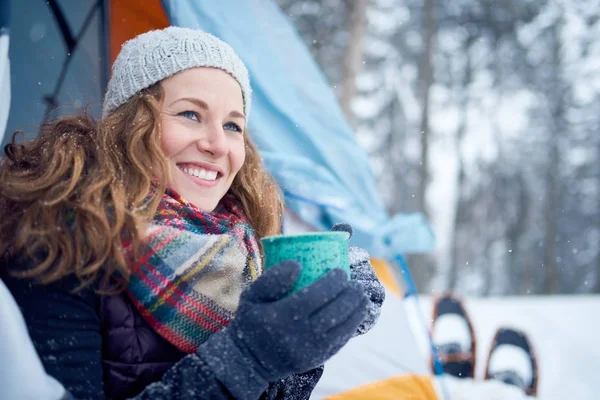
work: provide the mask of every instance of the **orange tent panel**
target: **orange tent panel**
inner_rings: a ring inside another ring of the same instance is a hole
[[[371,258],[371,263],[379,280],[385,286],[387,290],[396,295],[402,297],[403,291],[398,282],[396,278],[391,270],[389,263],[382,259],[375,258]]]
[[[170,25],[170,23],[160,0],[109,0],[108,11],[108,26],[109,46],[110,66],[114,62],[124,42],[140,34],[151,30],[164,28]]]

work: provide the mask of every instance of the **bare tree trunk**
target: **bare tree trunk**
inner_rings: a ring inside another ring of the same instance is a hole
[[[598,251],[595,260],[595,281],[593,289],[593,293],[600,293],[600,251]],[[598,165],[595,170],[600,172],[600,140],[597,140],[596,149],[596,164]],[[600,231],[600,215],[596,214],[594,226]],[[597,207],[597,210],[600,210],[600,193],[597,193],[596,203]],[[596,187],[600,187],[600,173],[597,177],[598,183],[597,181],[598,186]]]
[[[391,130],[387,139],[384,143],[384,149],[389,159],[388,163],[391,167],[388,172],[392,178],[392,191],[397,194],[397,201],[392,202],[389,209],[390,214],[394,215],[400,212],[406,212],[409,207],[406,196],[403,192],[402,188],[407,186],[402,175],[406,169],[403,164],[404,160],[399,155],[404,147],[405,137],[405,131],[400,128]],[[386,117],[390,120],[391,126],[398,127],[403,126],[399,121],[402,111],[398,99],[393,99],[390,105],[389,113]]]
[[[513,224],[508,227],[506,234],[506,238],[510,248],[507,257],[507,266],[509,270],[509,275],[511,283],[510,291],[523,293],[533,284],[525,279],[525,274],[524,269],[535,268],[531,265],[522,264],[521,243],[521,239],[524,235],[527,228],[529,217],[529,210],[530,200],[526,185],[525,178],[519,170],[514,178],[515,183],[518,187],[518,200],[517,215]],[[523,267],[517,272],[520,263]]]
[[[464,214],[465,202],[460,194],[463,190],[464,184],[464,169],[462,165],[462,156],[459,155],[459,165],[460,163],[457,181],[457,196],[458,196],[454,218],[453,225],[454,228],[451,241],[452,243],[451,247],[450,268],[448,280],[448,290],[454,290],[458,283],[458,276],[460,268],[459,265],[459,251],[460,247],[464,242],[461,237],[461,232],[460,228],[464,219]]]
[[[558,289],[558,266],[556,261],[557,253],[557,246],[556,242],[558,234],[559,200],[558,198],[559,194],[557,189],[558,183],[558,176],[559,170],[558,165],[559,159],[557,143],[551,143],[549,164],[546,177],[547,187],[547,193],[545,207],[545,212],[546,228],[544,238],[544,247],[543,262],[545,273],[543,289],[544,293],[555,293]],[[551,141],[555,142],[556,129],[555,127]]]
[[[456,133],[455,150],[458,161],[457,184],[457,201],[453,224],[453,229],[450,264],[450,269],[448,281],[448,289],[454,290],[458,282],[459,262],[459,248],[463,243],[460,239],[460,228],[464,219],[466,205],[463,197],[464,189],[465,175],[464,162],[461,149],[465,132],[467,127],[467,108],[469,104],[469,88],[472,78],[472,66],[470,54],[470,48],[474,39],[470,37],[466,41],[465,49],[466,65],[461,87],[462,91],[460,103],[461,109],[461,121]]]
[[[550,155],[550,164],[546,178],[547,184],[547,195],[545,207],[546,227],[544,238],[544,249],[543,262],[545,273],[543,289],[544,293],[556,293],[558,286],[558,266],[556,260],[557,254],[556,250],[557,246],[556,242],[558,234],[558,205],[557,178],[558,170],[555,166],[558,159],[558,149],[552,148]]]
[[[350,3],[351,11],[351,15],[349,31],[349,40],[342,66],[342,77],[340,85],[339,100],[344,113],[353,126],[355,122],[351,108],[351,103],[356,93],[356,78],[361,70],[363,58],[363,44],[367,26],[366,13],[368,0],[355,0]]]
[[[417,195],[418,199],[419,209],[425,216],[429,216],[428,209],[426,202],[426,192],[429,182],[429,172],[428,174],[429,158],[429,106],[430,90],[433,83],[433,70],[432,61],[434,49],[434,40],[437,29],[435,17],[435,4],[434,0],[425,0],[423,14],[423,52],[420,60],[419,71],[420,75],[419,79],[421,87],[421,98],[422,108],[420,129],[421,159],[419,186]]]
[[[543,263],[545,272],[543,287],[544,293],[557,293],[559,283],[557,259],[557,250],[558,222],[560,210],[559,176],[560,170],[559,138],[564,132],[565,110],[565,95],[562,85],[562,45],[560,35],[563,22],[561,17],[553,29],[553,74],[556,90],[552,96],[554,103],[551,109],[553,122],[549,140],[549,157],[546,177],[547,193],[545,201],[545,214],[546,227],[544,241]]]

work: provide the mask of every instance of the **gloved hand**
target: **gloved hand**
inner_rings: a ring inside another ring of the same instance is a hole
[[[324,366],[321,366],[303,373],[299,373],[293,374],[270,384],[268,389],[263,394],[259,400],[278,400],[282,399],[289,400],[308,400],[311,396],[312,392],[322,376],[324,370]]]
[[[322,364],[341,349],[353,335],[366,316],[368,300],[360,283],[348,280],[344,271],[338,268],[332,270],[319,280],[295,293],[285,296],[290,292],[299,276],[301,267],[296,261],[286,261],[270,268],[243,292],[236,315],[228,327],[214,334],[197,351],[207,362],[217,377],[235,398],[247,398],[253,390],[265,390],[267,382],[275,381],[295,373],[305,372]]]
[[[379,281],[371,264],[369,254],[363,249],[356,247],[349,247],[349,260],[352,280],[360,283],[363,287],[366,294],[370,301],[368,308],[368,312],[364,321],[362,321],[357,330],[355,336],[361,335],[369,331],[376,323],[380,315],[382,305],[385,299],[385,290]],[[333,226],[331,231],[343,231],[349,233],[349,238],[351,238],[353,233],[352,227],[346,223],[341,223]]]

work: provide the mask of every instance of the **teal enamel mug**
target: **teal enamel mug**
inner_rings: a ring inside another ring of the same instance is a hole
[[[350,271],[348,255],[348,246],[349,232],[335,232],[314,232],[290,235],[278,235],[265,237],[260,240],[263,248],[265,270],[285,260],[296,260],[302,267],[301,274],[293,289],[294,293],[317,280],[331,270],[338,267],[346,271],[350,279]]]

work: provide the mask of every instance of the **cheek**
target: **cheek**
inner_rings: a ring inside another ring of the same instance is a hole
[[[178,154],[181,150],[185,146],[183,142],[183,135],[179,134],[180,135],[175,134],[178,130],[168,121],[163,121],[161,124],[161,129],[160,142],[161,148],[165,156],[169,158]]]
[[[236,143],[235,147],[232,149],[231,153],[230,163],[231,161],[231,169],[237,174],[243,165],[245,161],[246,154],[245,147],[245,142],[241,141],[240,143]]]

